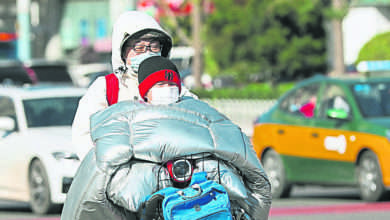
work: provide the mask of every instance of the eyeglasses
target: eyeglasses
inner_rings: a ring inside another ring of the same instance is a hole
[[[144,53],[148,50],[152,52],[160,52],[162,48],[162,46],[159,41],[151,41],[149,45],[145,45],[140,43],[139,44],[135,44],[132,48],[136,53]]]

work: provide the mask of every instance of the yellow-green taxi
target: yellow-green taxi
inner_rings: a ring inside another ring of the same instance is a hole
[[[266,113],[255,120],[252,142],[257,153],[263,164],[264,168],[271,180],[273,198],[288,197],[293,184],[344,185],[359,186],[361,198],[368,201],[376,201],[384,198],[390,186],[390,78],[373,78],[339,79],[319,75],[301,82],[279,99],[277,103]]]

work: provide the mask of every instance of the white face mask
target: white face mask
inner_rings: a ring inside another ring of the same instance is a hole
[[[138,73],[139,66],[141,62],[150,57],[155,56],[161,56],[161,52],[146,52],[141,54],[130,58],[131,66],[132,69],[134,73]]]
[[[177,86],[170,86],[168,87],[155,87],[151,88],[152,95],[152,99],[150,102],[151,104],[156,105],[165,105],[177,102],[179,99],[179,91]]]

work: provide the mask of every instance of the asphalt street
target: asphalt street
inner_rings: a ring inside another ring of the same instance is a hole
[[[329,188],[325,187],[294,187],[290,198],[282,199],[273,199],[272,206],[269,217],[269,220],[345,220],[365,220],[369,219],[380,220],[386,220],[390,219],[390,199],[384,202],[370,203],[363,202],[359,198],[358,190],[356,188],[346,187]],[[18,203],[0,200],[0,220],[60,220],[60,213],[49,215],[40,216],[31,213],[28,204],[24,203]]]

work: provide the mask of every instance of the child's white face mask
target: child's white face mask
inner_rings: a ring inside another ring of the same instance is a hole
[[[152,99],[150,102],[151,104],[156,105],[165,105],[177,102],[179,99],[179,91],[177,86],[167,86],[165,87],[155,87],[151,88],[152,95]]]

